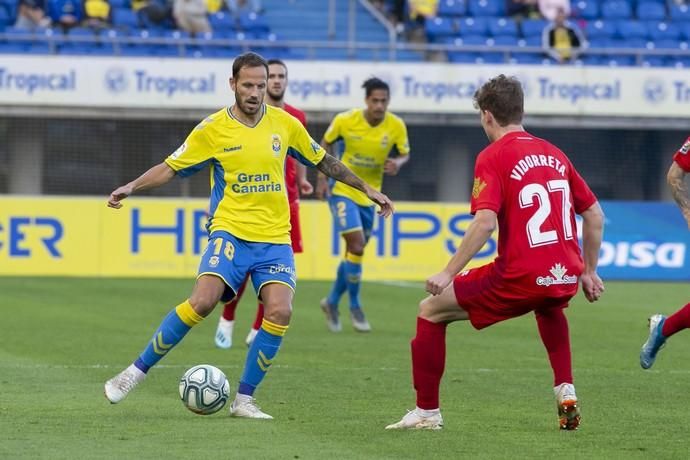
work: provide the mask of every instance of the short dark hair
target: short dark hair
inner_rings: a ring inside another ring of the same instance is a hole
[[[390,96],[390,89],[388,84],[382,80],[376,77],[372,77],[366,80],[365,80],[361,87],[365,89],[365,96],[369,97],[374,90],[385,90]]]
[[[273,58],[267,60],[267,65],[273,65],[275,64],[283,66],[287,71],[287,65],[281,59]]]
[[[234,61],[233,60],[232,73],[233,79],[236,79],[241,69],[247,67],[264,67],[266,70],[267,75],[268,73],[268,64],[264,58],[260,55],[256,53],[252,52],[246,52],[236,57]]]
[[[480,110],[491,112],[494,117],[500,126],[506,126],[510,124],[521,124],[524,112],[524,95],[521,83],[514,77],[507,77],[503,73],[483,84],[474,94],[474,106]]]

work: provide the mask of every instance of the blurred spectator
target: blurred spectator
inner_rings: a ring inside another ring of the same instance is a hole
[[[541,18],[538,5],[538,0],[506,0],[506,15],[515,18],[522,18],[537,19]]]
[[[206,9],[209,14],[214,14],[222,10],[225,6],[225,1],[223,0],[207,0],[205,1],[206,5]]]
[[[50,17],[46,16],[44,0],[20,0],[18,10],[17,19],[14,26],[23,29],[33,29],[39,27],[49,27],[51,23]]]
[[[561,63],[567,62],[576,58],[585,43],[585,39],[580,30],[569,22],[563,9],[559,9],[554,21],[545,27],[542,37],[543,46],[549,56]]]
[[[554,21],[556,19],[559,9],[562,9],[565,13],[566,17],[570,16],[571,9],[570,0],[538,0],[539,11],[544,18],[550,21]]]
[[[111,7],[107,0],[85,0],[84,5],[84,18],[83,25],[86,27],[90,27],[96,29],[106,28],[110,26],[110,19]]]
[[[173,16],[179,28],[192,34],[205,33],[211,32],[211,28],[207,16],[207,8],[205,0],[174,0],[173,11]]]
[[[409,10],[410,18],[414,20],[418,18],[418,17],[427,18],[435,17],[437,12],[439,0],[409,0]]]
[[[233,15],[238,16],[243,13],[253,13],[260,14],[263,10],[261,0],[226,0],[226,2],[228,9]]]
[[[64,29],[68,29],[77,25],[78,25],[82,18],[83,8],[80,0],[49,0],[48,10],[54,24],[60,25]]]
[[[172,7],[171,0],[131,0],[132,9],[138,13],[139,20],[144,27],[152,25],[159,25],[172,18]]]

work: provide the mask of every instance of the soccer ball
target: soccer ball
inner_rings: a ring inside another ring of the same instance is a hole
[[[226,403],[229,397],[229,383],[224,373],[219,369],[213,366],[206,364],[202,364],[193,367],[187,370],[180,380],[179,385],[179,391],[181,399],[185,406],[191,411],[197,414],[204,415],[210,415],[222,409]]]

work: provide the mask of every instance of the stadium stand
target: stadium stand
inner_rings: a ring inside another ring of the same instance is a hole
[[[22,30],[14,26],[19,0],[0,0],[0,53],[50,53],[88,55],[227,57],[249,48],[284,59],[363,60],[385,60],[391,58],[390,45],[394,45],[396,59],[407,61],[424,60],[424,49],[445,51],[450,62],[545,64],[553,63],[543,51],[541,35],[547,22],[541,19],[515,19],[505,16],[505,3],[501,0],[440,0],[436,17],[427,19],[424,25],[424,36],[428,45],[406,46],[401,36],[393,39],[390,32],[361,1],[338,0],[334,2],[335,16],[330,18],[329,3],[322,0],[263,0],[263,13],[245,12],[236,17],[225,9],[209,15],[212,32],[194,37],[174,29],[173,20],[152,23],[131,7],[130,0],[110,0],[112,28],[103,29],[82,27]],[[690,40],[690,8],[686,5],[653,0],[581,0],[573,2],[571,19],[584,33],[589,45],[574,65],[629,65],[686,67],[689,61],[688,44]]]

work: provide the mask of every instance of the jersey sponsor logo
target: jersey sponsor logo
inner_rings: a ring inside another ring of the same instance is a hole
[[[277,155],[281,150],[282,145],[280,136],[278,134],[274,134],[273,133],[271,142],[272,144],[272,149]]]
[[[688,139],[679,150],[679,153],[685,155],[690,151],[690,139]]]
[[[209,266],[213,268],[217,267],[219,263],[219,257],[217,256],[212,256],[209,260]]]
[[[283,191],[283,185],[279,182],[272,181],[269,174],[253,174],[239,173],[237,177],[238,183],[234,183],[231,185],[231,189],[234,193],[243,194],[272,192],[279,192]]]
[[[185,142],[176,150],[170,155],[170,158],[174,160],[178,158],[185,152],[187,147],[186,142]]]
[[[577,284],[578,280],[578,277],[574,275],[566,275],[567,269],[560,264],[561,263],[557,263],[549,270],[552,276],[538,277],[536,279],[536,284],[540,286],[545,286],[571,284]]]
[[[242,149],[242,145],[237,145],[239,146],[224,147],[224,152],[230,152],[237,151]]]
[[[321,148],[320,144],[313,140],[311,140],[310,144],[312,149],[314,153],[317,153]]]
[[[479,197],[481,193],[487,185],[488,184],[479,177],[475,177],[474,180],[472,191],[472,195],[475,199]]]

